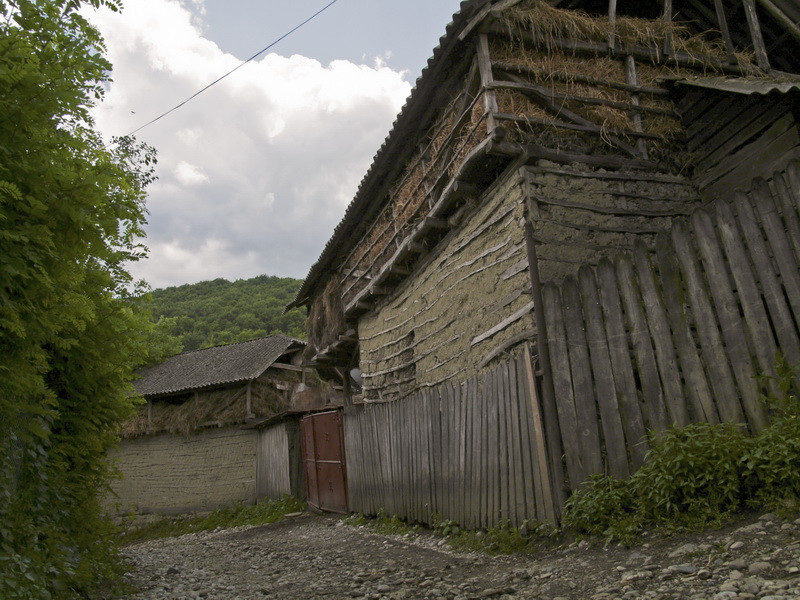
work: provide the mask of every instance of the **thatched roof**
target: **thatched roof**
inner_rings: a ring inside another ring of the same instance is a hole
[[[304,342],[287,336],[275,335],[250,341],[182,353],[169,358],[162,363],[140,370],[140,377],[135,383],[136,392],[147,397],[160,396],[199,389],[247,381],[258,377],[290,348],[303,348]]]

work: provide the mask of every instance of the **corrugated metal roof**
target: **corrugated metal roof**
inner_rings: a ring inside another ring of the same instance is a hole
[[[464,0],[446,28],[446,33],[442,36],[427,63],[393,125],[390,132],[376,154],[370,167],[361,182],[355,196],[347,208],[342,219],[336,227],[317,261],[312,265],[301,286],[294,301],[287,306],[287,310],[303,304],[309,292],[320,277],[327,274],[331,269],[331,264],[342,247],[347,241],[356,225],[367,217],[381,200],[373,195],[373,188],[381,183],[384,175],[382,165],[395,163],[397,155],[409,150],[408,140],[406,136],[396,135],[397,131],[413,124],[428,105],[423,99],[435,93],[440,82],[436,77],[430,77],[431,72],[440,68],[441,64],[458,44],[458,33],[479,10],[495,0]],[[421,127],[426,124],[416,124]],[[350,242],[355,243],[357,238]]]
[[[247,381],[260,375],[282,355],[293,344],[304,345],[302,341],[284,335],[276,335],[251,341],[187,352],[171,357],[159,364],[140,370],[140,377],[135,383],[136,392],[144,396],[154,396],[189,391],[214,386]]]
[[[800,78],[783,77],[779,78],[742,78],[720,77],[684,78],[675,80],[675,84],[700,87],[749,95],[754,94],[784,93],[800,90]]]

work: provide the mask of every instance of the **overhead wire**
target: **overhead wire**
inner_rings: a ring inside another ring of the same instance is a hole
[[[156,122],[185,105],[190,101],[255,59],[268,50],[311,21],[335,4],[339,0],[331,0],[328,4],[275,40],[255,54],[202,88],[178,104],[144,124],[128,133],[125,137],[133,135]]]

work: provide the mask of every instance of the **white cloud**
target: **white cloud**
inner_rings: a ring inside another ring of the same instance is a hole
[[[248,277],[263,273],[303,277],[331,234],[411,89],[402,74],[377,61],[371,66],[336,60],[325,66],[308,57],[270,54],[250,63],[181,108],[136,135],[159,150],[158,182],[150,188],[148,238],[152,258],[132,268],[156,287],[219,277]],[[89,15],[104,35],[115,71],[105,103],[94,113],[99,127],[107,136],[127,133],[181,101],[240,63],[203,36],[203,0],[140,0],[128,3],[121,15],[102,10]]]
[[[179,162],[174,171],[176,177],[181,184],[185,186],[190,186],[209,182],[209,178],[196,166],[184,161]]]

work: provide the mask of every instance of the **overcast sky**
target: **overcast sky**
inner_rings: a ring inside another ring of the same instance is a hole
[[[132,267],[133,275],[160,287],[223,277],[231,280],[265,274],[303,278],[333,231],[422,69],[459,4],[458,0],[339,0],[315,20],[191,102],[136,135],[158,149],[158,181],[149,188],[147,239],[151,258]],[[88,14],[107,40],[108,55],[114,66],[113,81],[102,105],[95,111],[98,126],[105,136],[126,134],[181,101],[269,44],[327,4],[328,0],[128,0],[121,15],[105,10]]]

